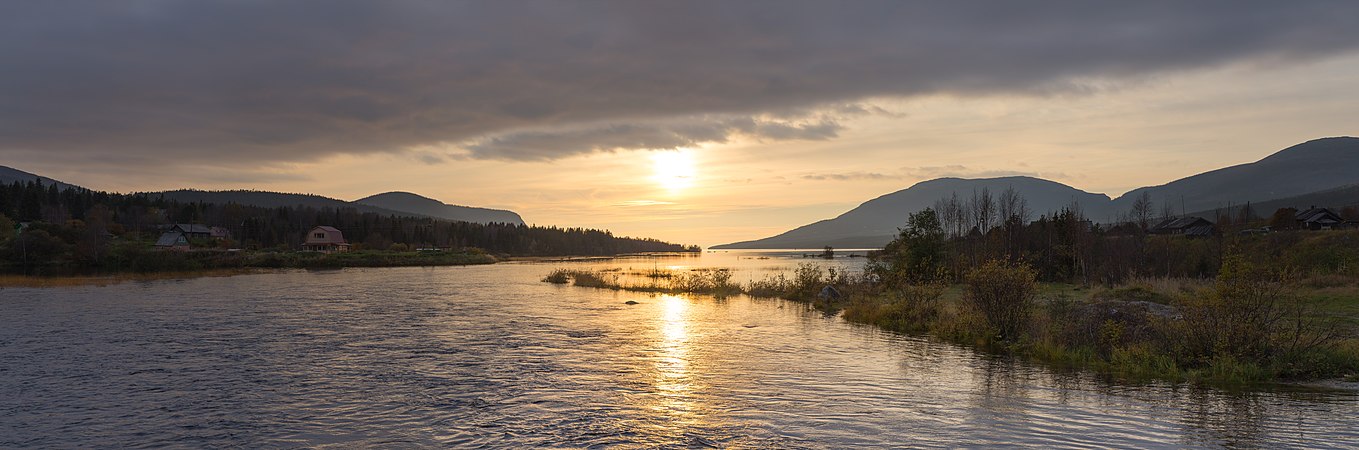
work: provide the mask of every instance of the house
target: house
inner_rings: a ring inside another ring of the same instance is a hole
[[[1327,208],[1319,208],[1314,206],[1304,211],[1298,212],[1295,216],[1300,228],[1311,230],[1328,230],[1337,228],[1341,228],[1345,225],[1345,221],[1335,212]]]
[[[1181,218],[1173,218],[1167,219],[1151,227],[1148,232],[1152,234],[1167,235],[1182,235],[1190,237],[1207,237],[1215,234],[1216,229],[1213,223],[1205,219],[1198,217],[1183,217]]]
[[[160,236],[155,244],[155,248],[163,250],[186,251],[190,249],[189,237],[184,232],[176,231],[167,231]]]
[[[231,235],[230,231],[223,227],[215,226],[209,227],[210,237],[216,240],[221,240],[230,239]]]
[[[350,244],[345,240],[341,231],[333,227],[327,226],[317,226],[308,232],[304,243],[302,247],[303,251],[313,251],[325,253],[340,252],[348,251]]]
[[[173,224],[168,230],[168,232],[178,232],[182,233],[189,239],[212,238],[212,229],[206,225],[198,224]]]

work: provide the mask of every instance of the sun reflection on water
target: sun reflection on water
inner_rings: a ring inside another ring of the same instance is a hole
[[[659,300],[660,305],[658,354],[655,360],[656,377],[655,386],[658,401],[652,408],[663,413],[680,423],[693,424],[700,419],[698,409],[694,399],[695,391],[693,375],[691,371],[691,339],[689,319],[691,306],[688,299],[675,295],[660,295]]]

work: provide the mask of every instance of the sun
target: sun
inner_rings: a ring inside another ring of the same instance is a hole
[[[695,177],[696,171],[693,155],[688,149],[657,151],[652,154],[653,166],[653,174],[652,179],[661,187],[672,193],[676,193],[692,186]]]

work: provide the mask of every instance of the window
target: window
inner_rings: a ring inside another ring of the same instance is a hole
[[[319,239],[323,239],[325,238],[325,234],[323,233],[314,233],[313,237]]]

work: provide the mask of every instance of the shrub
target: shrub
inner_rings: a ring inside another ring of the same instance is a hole
[[[801,263],[795,270],[791,290],[786,296],[796,300],[810,300],[815,298],[827,281],[823,281],[820,267],[815,264],[807,263]]]
[[[1027,322],[1033,306],[1036,289],[1035,272],[1027,264],[1012,264],[999,260],[992,260],[971,271],[966,277],[968,302],[972,309],[982,317],[988,325],[1001,340],[1016,340]]]
[[[1172,328],[1182,344],[1181,355],[1187,362],[1197,365],[1209,365],[1214,374],[1242,364],[1254,367],[1271,367],[1282,372],[1296,372],[1300,362],[1316,358],[1318,352],[1325,352],[1340,340],[1339,326],[1334,320],[1322,319],[1303,298],[1292,292],[1293,273],[1285,270],[1273,270],[1253,264],[1241,255],[1229,255],[1225,259],[1213,289],[1194,295],[1182,296],[1178,305],[1184,318]]]

